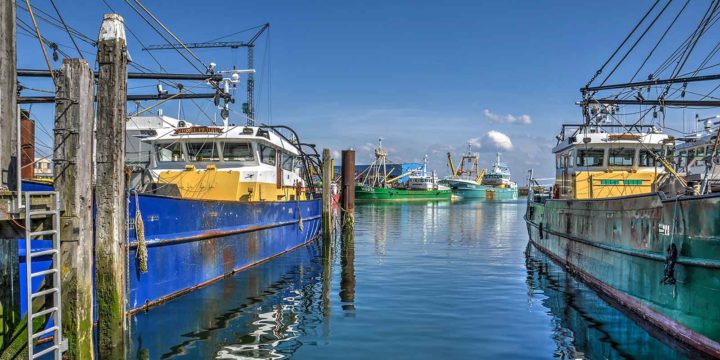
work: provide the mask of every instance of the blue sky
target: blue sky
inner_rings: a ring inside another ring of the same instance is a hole
[[[258,39],[256,51],[258,121],[295,126],[305,141],[334,149],[356,148],[360,162],[369,162],[371,146],[382,136],[393,161],[420,161],[425,153],[430,156],[432,168],[446,174],[445,152],[462,152],[469,141],[481,154],[483,165],[489,165],[499,147],[518,180],[522,180],[527,169],[533,168],[542,176],[551,176],[553,164],[550,151],[561,122],[580,122],[580,109],[573,103],[581,98],[579,90],[639,19],[653,1],[335,1],[146,1],[142,2],[185,42],[205,41],[270,21],[271,33]],[[110,12],[102,1],[55,1],[68,24],[95,39],[103,13]],[[164,41],[121,0],[107,0],[145,44],[160,44]],[[36,39],[18,32],[18,67],[45,68]],[[202,50],[196,52],[207,63],[216,62],[220,68],[245,67],[244,50]],[[195,70],[174,52],[155,53],[169,72],[191,72]],[[127,35],[133,61],[155,70],[159,68],[131,35]],[[63,32],[40,21],[42,35],[67,46],[72,44]],[[34,105],[33,116],[48,128],[52,125],[52,105]],[[187,100],[183,105],[188,120],[203,123],[209,121]],[[129,86],[134,93],[154,92],[153,82],[133,82]],[[35,0],[32,4],[53,14],[49,1]],[[212,116],[217,111],[205,100],[196,103]],[[50,82],[23,80],[30,86],[49,88]],[[177,104],[162,106],[167,114],[177,114]],[[92,61],[93,47],[80,43]],[[248,32],[224,40],[246,40]],[[18,9],[19,17],[28,21],[27,13]],[[72,56],[76,53],[70,48],[60,47]],[[689,10],[701,14],[700,6]]]

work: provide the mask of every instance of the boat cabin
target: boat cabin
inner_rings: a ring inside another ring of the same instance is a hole
[[[157,187],[177,187],[180,197],[196,199],[239,201],[280,201],[305,199],[301,189],[306,187],[301,175],[300,154],[296,146],[273,131],[265,128],[245,126],[194,126],[190,127],[157,129],[157,135],[142,140],[151,144],[151,158],[149,170]]]
[[[553,197],[564,199],[594,199],[641,194],[655,191],[654,185],[658,175],[664,173],[665,168],[657,158],[666,155],[672,140],[668,135],[658,132],[653,127],[646,132],[639,131],[627,132],[626,128],[617,126],[564,125],[558,143],[553,149],[556,162],[556,177]],[[632,127],[635,129],[644,127]]]
[[[712,154],[715,145],[716,133],[715,128],[714,130],[679,139],[680,143],[675,147],[673,160],[675,168],[680,175],[685,177],[687,183],[699,183],[704,179],[707,171],[709,179],[720,179],[720,167],[714,166],[710,164]],[[711,169],[706,169],[709,165]]]

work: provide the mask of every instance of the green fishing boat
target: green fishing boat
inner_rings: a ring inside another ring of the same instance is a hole
[[[691,80],[675,78],[677,74],[653,74],[642,87],[636,82],[591,86],[594,78],[582,90],[583,123],[563,125],[553,149],[556,176],[552,190],[536,192],[532,185],[525,217],[531,244],[590,286],[616,306],[636,314],[637,320],[715,358],[720,358],[720,224],[720,127],[708,117],[705,127],[703,132],[675,137],[664,133],[666,117],[679,112],[671,107],[705,106],[717,109],[718,103],[704,100],[708,95],[697,90],[688,98],[685,90],[669,93],[670,85],[694,83],[694,89],[717,88],[718,77],[703,77],[698,67]],[[617,93],[630,93],[619,101]],[[654,111],[653,121],[645,116]],[[687,52],[691,42],[681,46]]]
[[[423,166],[417,169],[413,169],[403,174],[393,177],[391,173],[387,173],[387,153],[382,147],[382,137],[375,151],[375,159],[365,172],[358,175],[357,184],[355,190],[355,201],[401,201],[424,200],[450,200],[452,196],[452,191],[449,187],[439,184],[438,179],[434,172],[429,173],[427,169],[427,156],[425,157]],[[407,178],[401,185],[398,180]]]

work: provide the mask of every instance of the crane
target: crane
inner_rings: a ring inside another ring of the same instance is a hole
[[[189,48],[229,48],[236,49],[242,47],[247,48],[248,64],[249,69],[254,69],[254,50],[255,42],[270,26],[269,22],[261,25],[255,34],[247,41],[233,41],[219,42],[218,41],[193,43],[177,44],[150,45],[142,49],[145,51],[172,50],[180,48],[183,46]],[[243,104],[243,112],[248,117],[247,124],[250,126],[254,125],[255,119],[254,94],[254,74],[249,72],[247,82],[247,102]]]

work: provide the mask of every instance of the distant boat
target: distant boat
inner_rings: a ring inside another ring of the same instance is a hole
[[[434,172],[428,174],[427,167],[427,157],[425,157],[424,163],[421,168],[411,170],[398,176],[392,177],[387,171],[387,153],[382,147],[382,141],[375,151],[375,159],[369,168],[358,175],[358,180],[355,189],[355,197],[357,201],[372,200],[397,200],[401,201],[414,200],[449,200],[453,196],[450,188],[440,184]],[[409,180],[404,184],[398,184],[397,180],[407,176]]]
[[[487,188],[482,186],[482,179],[485,173],[484,168],[481,172],[479,168],[479,155],[472,152],[469,143],[467,153],[463,154],[460,161],[458,170],[455,169],[451,153],[448,152],[448,164],[451,169],[452,175],[440,181],[440,183],[451,188],[455,196],[463,198],[476,198],[485,199]]]
[[[507,164],[503,163],[500,158],[501,154],[497,152],[496,157],[496,161],[489,172],[483,176],[482,183],[483,186],[486,190],[486,199],[509,200],[517,199],[518,195],[518,190],[517,183],[511,180],[511,173]]]

